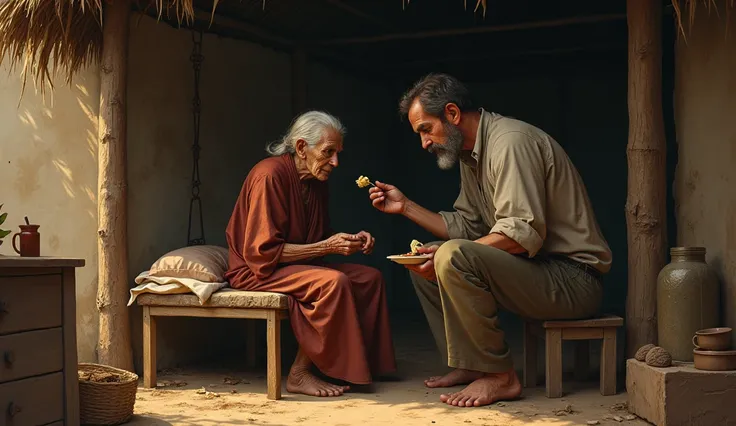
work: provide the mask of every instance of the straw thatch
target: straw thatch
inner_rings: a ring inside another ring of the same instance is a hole
[[[53,77],[58,74],[63,75],[68,83],[79,70],[98,61],[101,56],[103,15],[102,10],[102,0],[7,0],[0,5],[0,60],[9,64],[12,68],[21,67],[21,76],[24,86],[29,77],[44,91],[44,82],[53,88]],[[160,19],[162,13],[175,14],[179,23],[192,21],[194,17],[193,0],[151,0],[149,7],[155,7]]]
[[[14,67],[20,66],[24,88],[29,76],[43,92],[46,83],[53,88],[53,76],[58,74],[63,75],[69,83],[75,73],[87,66],[98,61],[101,55],[103,18],[102,11],[102,0],[4,0],[0,0],[0,60],[5,61]],[[154,7],[159,17],[164,13],[173,13],[179,23],[191,23],[194,18],[193,0],[149,0],[148,8]],[[486,0],[470,0],[476,2],[475,11],[480,7],[486,10]],[[215,0],[212,12],[213,16],[219,0]],[[401,0],[407,3],[411,0]]]
[[[68,83],[79,70],[99,60],[101,54],[103,17],[102,10],[102,0],[0,0],[0,60],[14,67],[20,66],[24,86],[29,76],[43,92],[45,84],[53,87],[52,83],[54,75],[63,75]],[[160,18],[163,13],[174,14],[179,23],[194,21],[193,0],[140,0],[149,2],[148,7],[154,7]],[[716,7],[716,0],[672,0],[677,22],[681,33],[685,35],[681,12],[686,9],[691,27],[698,4],[705,5],[709,10]],[[474,12],[481,8],[485,14],[487,0],[471,0],[475,5]],[[735,0],[725,0],[728,5],[726,15],[733,6]],[[212,14],[216,7],[219,0],[214,0]],[[412,0],[402,0],[403,7]],[[469,0],[463,0],[466,8]]]
[[[675,20],[678,27],[678,34],[682,35],[686,39],[687,34],[692,29],[698,5],[704,5],[709,13],[713,12],[718,13],[718,6],[716,0],[671,0],[675,14]],[[731,10],[734,6],[736,0],[724,0],[725,6],[726,25],[729,22]],[[688,23],[688,30],[686,33],[683,23],[683,9],[687,11]]]

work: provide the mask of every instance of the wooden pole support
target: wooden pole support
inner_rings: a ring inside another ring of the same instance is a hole
[[[656,301],[656,282],[659,272],[666,262],[666,149],[663,119],[661,86],[662,50],[661,30],[662,24],[662,3],[657,0],[627,0],[628,42],[628,91],[629,133],[627,150],[628,166],[628,190],[625,210],[626,214],[628,243],[628,289],[626,309],[627,357],[632,357],[640,346],[650,343],[657,344]]]
[[[126,106],[127,57],[130,10],[130,0],[116,0],[104,3],[103,22],[103,43],[100,67],[100,90],[98,158],[98,277],[97,307],[99,312],[99,332],[97,354],[99,363],[131,371],[133,370],[132,351],[129,318],[129,309],[126,305],[129,287],[128,275],[127,234],[127,183]]]

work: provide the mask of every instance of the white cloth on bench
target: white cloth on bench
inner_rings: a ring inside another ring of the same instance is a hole
[[[134,302],[138,295],[145,293],[162,294],[175,294],[192,293],[198,297],[200,305],[204,305],[210,298],[213,293],[223,288],[228,286],[228,282],[205,282],[190,278],[172,277],[164,277],[150,276],[148,271],[144,271],[135,278],[135,283],[139,285],[130,290],[130,298],[128,304],[130,307]]]

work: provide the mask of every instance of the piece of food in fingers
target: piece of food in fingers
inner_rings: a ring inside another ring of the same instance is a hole
[[[358,187],[363,188],[367,187],[370,185],[374,185],[370,181],[368,177],[362,175],[355,181],[358,186]]]
[[[419,254],[418,253],[418,248],[423,246],[423,243],[420,242],[415,239],[413,239],[410,244],[410,248],[411,252],[408,254],[413,255]]]

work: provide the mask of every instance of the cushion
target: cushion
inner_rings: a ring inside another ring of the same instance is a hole
[[[227,248],[211,245],[200,245],[180,248],[167,253],[158,259],[151,267],[148,273],[150,277],[188,278],[204,282],[225,282],[224,275],[228,266],[228,257],[229,253]]]
[[[289,296],[280,293],[247,291],[224,288],[213,293],[209,299],[205,303],[201,303],[197,296],[190,294],[157,294],[151,293],[141,294],[137,299],[138,305],[151,306],[192,307],[197,307],[201,306],[222,308],[267,309],[275,309],[284,310],[288,309]]]

